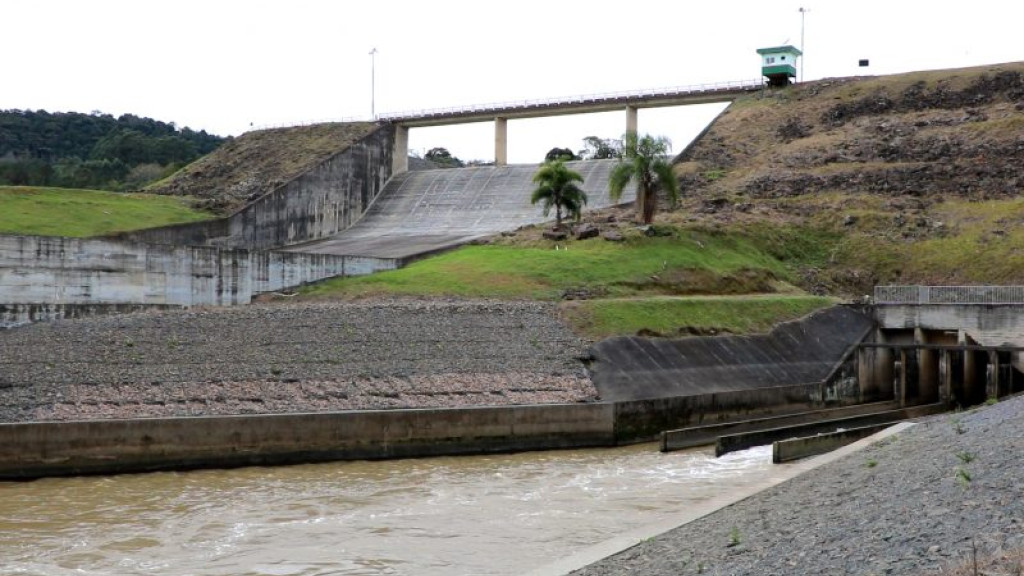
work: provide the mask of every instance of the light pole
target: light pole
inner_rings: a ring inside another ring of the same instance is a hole
[[[373,120],[376,120],[375,107],[375,55],[378,51],[374,46],[369,53],[371,57],[371,115]]]
[[[800,6],[799,11],[801,15],[801,40],[800,49],[801,53],[800,58],[800,74],[799,81],[802,82],[804,77],[804,64],[805,60],[804,49],[804,28],[805,14],[811,10]]]

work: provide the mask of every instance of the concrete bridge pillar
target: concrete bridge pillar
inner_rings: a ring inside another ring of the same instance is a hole
[[[989,363],[986,370],[986,398],[998,398],[1000,385],[1000,368],[998,352],[989,350],[988,355]]]
[[[876,360],[877,354],[875,349],[863,348],[858,349],[858,368],[857,372],[858,378],[860,402],[867,402],[869,398],[873,398],[877,391],[877,382],[875,378],[875,369],[874,365]]]
[[[958,398],[958,402],[965,406],[969,404],[976,395],[977,385],[977,377],[976,352],[964,349],[963,374],[963,397]]]
[[[894,376],[895,362],[892,349],[888,348],[876,348],[873,354],[874,358],[874,371],[872,375],[877,391],[877,400],[893,400],[895,391],[894,384]],[[876,330],[876,341],[883,344],[887,339],[885,333],[881,330]]]
[[[495,120],[495,163],[498,167],[507,165],[507,118],[497,117]]]
[[[939,359],[936,351],[922,347],[918,351],[918,370],[917,403],[932,403],[939,400]],[[915,328],[915,343],[922,344],[928,344],[930,340],[929,336],[922,328]]]
[[[626,133],[628,133],[636,135],[638,128],[638,108],[634,106],[626,106]]]
[[[408,171],[408,139],[409,127],[401,125],[395,125],[394,142],[392,153],[392,174],[394,175]]]
[[[953,352],[949,350],[942,350],[939,364],[939,401],[947,406],[951,404],[952,398],[953,374]]]
[[[895,399],[899,404],[900,407],[906,407],[908,399],[907,396],[907,386],[908,382],[907,373],[907,365],[908,355],[906,349],[899,349],[899,358],[896,363],[895,372],[894,393]]]

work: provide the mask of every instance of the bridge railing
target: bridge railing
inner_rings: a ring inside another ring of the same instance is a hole
[[[350,116],[346,117],[327,118],[312,120],[302,120],[290,122],[258,125],[251,125],[245,132],[249,132],[272,129],[302,127],[320,124],[335,123],[374,122],[373,119],[367,116]]]
[[[491,111],[591,103],[628,99],[680,96],[703,93],[761,89],[763,81],[759,79],[700,84],[629,91],[609,92],[541,99],[521,100],[499,102],[460,106],[391,112],[378,115],[381,120],[400,120],[474,113]]]
[[[1024,304],[1024,286],[918,286],[876,286],[874,290],[874,303],[879,304]]]

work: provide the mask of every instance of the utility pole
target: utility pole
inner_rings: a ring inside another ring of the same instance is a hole
[[[804,67],[805,57],[804,53],[805,47],[804,42],[805,14],[811,10],[800,6],[799,10],[801,17],[801,37],[800,52],[801,50],[800,60],[799,81],[803,83],[804,75]]]
[[[373,120],[376,120],[375,107],[375,55],[378,51],[375,47],[368,53],[371,57],[371,116]]]

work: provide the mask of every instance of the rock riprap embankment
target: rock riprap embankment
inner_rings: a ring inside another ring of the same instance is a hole
[[[428,407],[446,407],[592,401],[597,395],[581,361],[588,347],[559,321],[553,305],[523,302],[401,302],[256,305],[250,307],[145,313],[38,324],[0,332],[0,422],[95,418],[268,413]]]
[[[979,558],[998,550],[1011,550],[1024,545],[1024,398],[1019,396],[975,411],[931,417],[904,432],[636,546],[576,572],[576,576],[638,575],[657,576],[701,574],[765,576],[814,575],[922,575],[970,560],[976,547]]]

